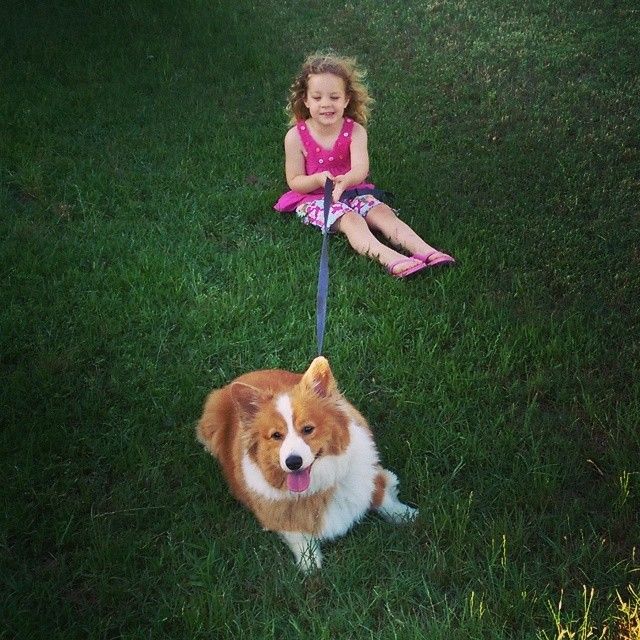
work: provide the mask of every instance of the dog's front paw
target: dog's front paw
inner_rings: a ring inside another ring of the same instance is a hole
[[[322,564],[322,556],[318,547],[314,549],[309,549],[308,552],[303,553],[302,557],[297,560],[297,566],[306,576],[320,569]]]
[[[296,563],[303,573],[308,574],[320,568],[322,563],[322,556],[318,540],[306,534],[289,532],[283,532],[280,534],[284,542],[289,546],[295,557]]]

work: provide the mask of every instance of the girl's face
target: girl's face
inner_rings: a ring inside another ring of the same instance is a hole
[[[309,109],[311,119],[323,126],[330,126],[341,122],[345,110],[349,102],[346,92],[345,82],[342,78],[330,73],[309,75],[307,86],[307,91],[304,102],[305,106]]]

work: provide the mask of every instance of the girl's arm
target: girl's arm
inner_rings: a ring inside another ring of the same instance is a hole
[[[290,189],[299,193],[309,193],[323,187],[327,178],[334,179],[328,172],[322,172],[307,176],[305,170],[305,159],[303,153],[303,146],[295,126],[287,132],[284,140],[285,152],[285,171],[287,183]]]
[[[369,163],[367,139],[367,132],[365,128],[358,123],[354,123],[352,138],[350,149],[351,157],[351,170],[343,175],[335,177],[335,187],[333,193],[334,201],[338,201],[344,191],[353,186],[361,183],[365,180],[369,173]]]

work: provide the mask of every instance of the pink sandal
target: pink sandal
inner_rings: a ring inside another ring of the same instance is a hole
[[[408,277],[424,269],[428,266],[426,263],[416,256],[411,256],[398,259],[389,265],[387,268],[388,273],[394,277],[399,279]],[[413,266],[399,272],[395,273],[394,268],[400,264],[411,260],[412,258],[419,261]]]
[[[411,257],[422,261],[427,267],[432,267],[440,265],[451,265],[455,264],[455,259],[445,253],[435,250],[427,254],[415,254]]]

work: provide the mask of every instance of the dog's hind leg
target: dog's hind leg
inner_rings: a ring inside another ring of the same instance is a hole
[[[384,519],[390,522],[398,524],[412,521],[418,516],[418,510],[411,507],[401,502],[398,498],[398,480],[395,474],[383,468],[376,478],[375,484],[376,488],[372,506]]]
[[[281,532],[280,535],[284,542],[289,546],[295,557],[297,564],[304,573],[309,573],[315,569],[321,568],[322,556],[318,540],[312,536],[304,533],[286,532]]]

